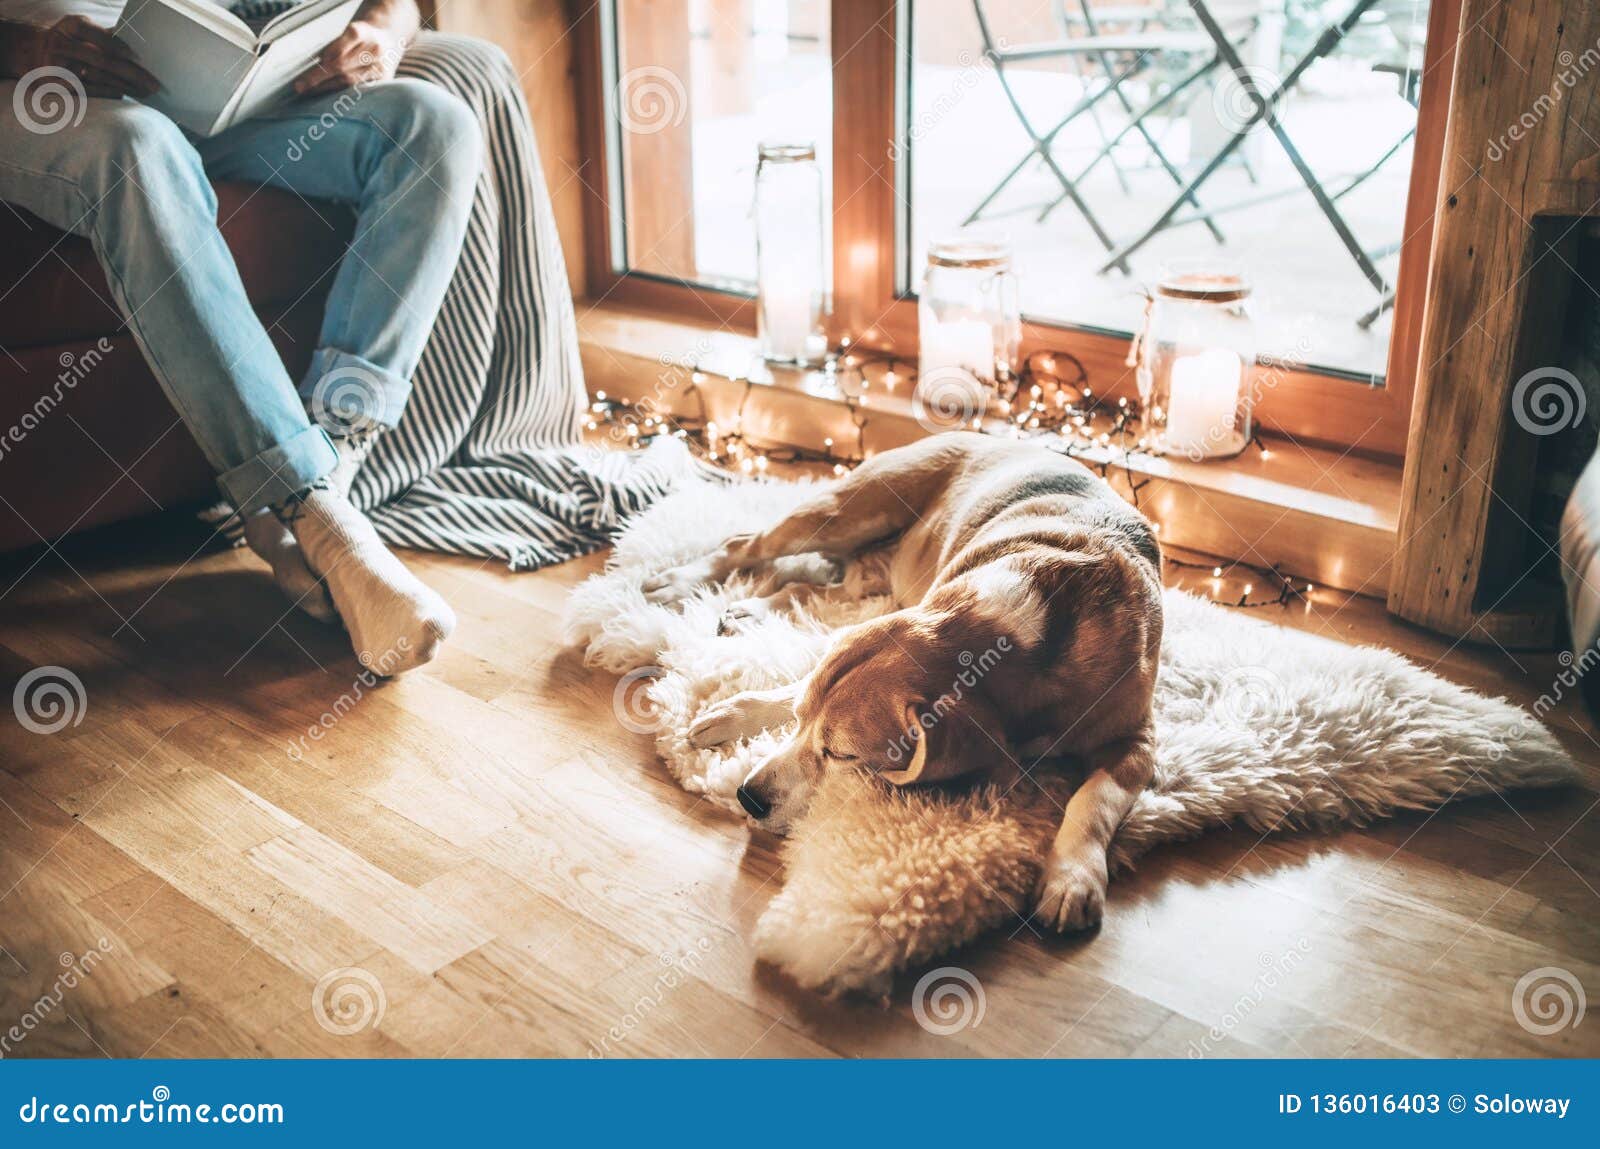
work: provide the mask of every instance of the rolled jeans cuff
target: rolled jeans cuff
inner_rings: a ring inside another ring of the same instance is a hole
[[[335,348],[324,347],[316,350],[298,391],[313,422],[335,437],[376,427],[394,428],[403,413],[412,386],[409,380],[357,356]]]
[[[218,483],[225,496],[241,516],[278,503],[309,488],[332,471],[338,460],[338,455],[326,432],[314,425],[297,434],[286,442],[263,451],[245,463],[221,474]]]

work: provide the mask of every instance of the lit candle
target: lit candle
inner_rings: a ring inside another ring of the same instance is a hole
[[[995,374],[995,351],[993,329],[989,323],[979,320],[954,320],[946,322],[923,323],[920,332],[920,372],[924,377],[946,368],[963,368],[981,380],[993,381]]]
[[[1228,444],[1235,425],[1243,364],[1239,355],[1228,349],[1210,349],[1195,355],[1179,358],[1172,364],[1165,446],[1170,452],[1208,455],[1219,446]]]
[[[762,335],[764,356],[770,359],[802,362],[808,355],[814,327],[812,293],[808,288],[785,277],[771,277],[779,281],[763,283],[760,290],[760,304],[763,320]]]
[[[984,380],[993,381],[995,373],[995,347],[992,325],[980,320],[931,321],[925,312],[920,328],[919,371],[914,394],[917,400],[940,417],[969,418],[983,411],[987,403]]]

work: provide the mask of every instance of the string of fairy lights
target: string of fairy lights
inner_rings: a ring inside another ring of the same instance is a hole
[[[711,417],[703,387],[708,378],[703,370],[692,370],[689,389],[699,407],[695,415],[674,414],[650,399],[638,401],[596,392],[589,406],[586,427],[591,433],[603,430],[621,444],[641,450],[662,436],[677,439],[705,466],[738,475],[762,477],[774,466],[820,465],[840,477],[865,461],[870,396],[875,389],[893,396],[902,384],[915,384],[915,362],[893,352],[867,348],[846,337],[826,354],[820,367],[820,388],[845,404],[853,430],[848,446],[826,437],[820,449],[754,443],[745,428],[746,410],[761,382],[748,376],[732,379],[743,387],[731,419],[724,424]],[[1141,490],[1153,480],[1133,469],[1134,458],[1145,444],[1138,401],[1097,396],[1082,361],[1067,351],[1041,350],[1026,357],[1020,371],[997,382],[989,411],[949,424],[946,430],[964,427],[1030,439],[1080,461],[1106,479],[1120,478],[1134,507],[1141,507]],[[1166,554],[1163,562],[1180,568],[1210,571],[1210,598],[1244,610],[1285,605],[1306,600],[1316,587],[1290,578],[1281,569],[1236,562],[1219,565],[1182,560]],[[1236,598],[1223,595],[1224,581],[1239,570],[1253,575]],[[1257,596],[1255,578],[1263,579],[1271,594]],[[1253,435],[1250,443],[1265,456],[1270,451]]]

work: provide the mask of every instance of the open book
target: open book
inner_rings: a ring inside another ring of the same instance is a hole
[[[289,95],[293,80],[314,62],[319,53],[345,30],[361,0],[306,0],[256,29],[212,0],[136,0],[126,6],[113,32],[129,46],[141,65],[159,80],[163,89],[144,101],[199,135],[211,136],[253,115]]]

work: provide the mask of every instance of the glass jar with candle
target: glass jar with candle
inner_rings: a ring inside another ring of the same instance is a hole
[[[758,286],[757,302],[759,343],[764,359],[804,365],[820,362],[827,348],[821,325],[825,290],[822,180],[813,144],[765,142],[759,145],[755,198]]]
[[[996,387],[1014,374],[1021,335],[1020,294],[1012,269],[1010,245],[1000,241],[960,238],[935,242],[928,248],[926,276],[919,296],[919,371],[915,397],[922,408],[952,413],[952,426],[983,414]]]
[[[1256,360],[1256,335],[1249,311],[1250,285],[1240,268],[1213,260],[1176,262],[1166,267],[1153,292],[1138,364],[1137,380],[1145,415],[1146,445],[1154,450],[1196,460],[1235,456],[1249,443],[1252,431],[1252,381]]]

